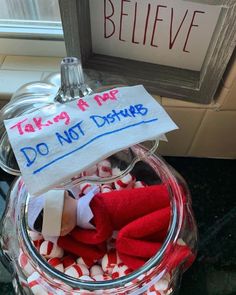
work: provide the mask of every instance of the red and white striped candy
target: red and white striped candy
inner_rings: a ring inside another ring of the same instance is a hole
[[[95,263],[91,260],[92,261],[86,260],[85,261],[82,257],[78,257],[80,258],[77,258],[76,262],[77,264],[81,264],[86,266],[88,268],[94,264]]]
[[[28,233],[29,236],[32,241],[43,240],[43,238],[42,234],[39,233],[35,231],[31,231],[31,229]]]
[[[50,241],[44,241],[41,245],[39,251],[40,254],[46,258],[56,258],[54,257],[62,258],[64,254],[64,250],[54,243],[53,243]]]
[[[81,280],[89,281],[93,281],[95,280],[91,277],[87,275],[84,275],[78,278]]]
[[[68,268],[65,272],[65,274],[75,278],[79,278],[84,275],[89,276],[89,271],[85,265],[83,264],[75,264]]]
[[[71,294],[70,292],[70,295],[87,295],[100,294],[104,294],[99,291],[99,293],[95,293],[95,291],[93,292],[94,291],[90,291],[82,289],[76,289],[78,290],[74,290]]]
[[[159,280],[153,285],[153,286],[149,288],[149,291],[156,291],[160,292],[167,291],[167,290],[169,286],[169,281],[167,279],[163,278]]]
[[[136,181],[134,185],[134,188],[140,188],[148,186],[142,181]]]
[[[173,293],[173,289],[171,287],[171,289],[164,291],[157,291],[153,290],[155,291],[150,291],[150,289],[144,294],[147,295],[169,295]]]
[[[44,241],[44,239],[40,240],[33,241],[33,243],[36,249],[39,251],[41,245]]]
[[[93,265],[90,269],[90,273],[91,277],[93,277],[97,275],[103,275],[104,273],[102,267],[99,265]]]
[[[27,288],[28,290],[28,283],[27,282],[23,277],[19,276],[19,282],[23,289],[24,287],[24,289]]]
[[[131,273],[132,271],[128,266],[122,263],[121,263],[117,265],[113,268],[112,274],[112,278],[114,279],[119,278],[123,276],[125,276]]]
[[[121,174],[121,170],[117,167],[113,167],[115,168],[112,168],[112,176],[119,176]]]
[[[37,250],[39,250],[40,247],[44,240],[42,235],[41,234],[34,231],[30,231],[28,232],[29,236],[33,242],[34,245]]]
[[[133,187],[136,180],[134,176],[133,176],[129,173],[120,179],[114,182],[115,186],[116,189],[119,190],[131,188]]]
[[[164,293],[157,291],[152,291],[148,290],[145,294],[146,295],[166,295]]]
[[[61,272],[64,272],[64,267],[62,262],[61,259],[60,259],[56,257],[54,258],[50,258],[48,261],[49,264],[56,269]]]
[[[125,287],[133,286],[138,284],[143,280],[144,280],[146,276],[147,275],[143,274],[138,277],[134,279],[130,282],[125,284]]]
[[[109,275],[105,274],[101,275],[92,276],[94,277],[92,278],[96,281],[102,281],[111,280],[112,279]]]
[[[70,295],[90,295],[94,294],[91,290],[91,292],[86,290],[80,289],[73,289],[73,291],[67,294]],[[100,293],[98,294],[103,294],[101,293]]]
[[[31,276],[28,277],[27,281],[29,286],[31,290],[34,295],[49,295],[50,293],[40,284],[40,280],[44,280],[40,276],[38,272],[34,272]]]
[[[102,259],[101,264],[103,271],[108,274],[112,274],[112,271],[115,266],[120,263],[121,263],[121,261],[116,251],[112,250],[111,251],[104,255]]]
[[[113,191],[112,185],[108,184],[105,184],[101,186],[101,193],[105,193]]]
[[[80,185],[80,195],[84,195],[88,193],[90,190],[92,186],[90,183],[85,183],[87,182],[83,183]]]
[[[86,170],[87,171],[82,172],[82,176],[90,176],[97,175],[98,170],[97,172],[97,166],[95,165],[91,167]]]
[[[70,256],[68,256],[70,255],[66,256],[61,259],[64,269],[65,272],[70,266],[71,268],[71,266],[76,264],[75,260]]]
[[[81,174],[78,174],[74,176],[70,179],[73,181],[77,180],[77,179],[81,178]]]
[[[98,176],[103,178],[110,177],[112,174],[112,170],[110,161],[106,160],[104,160],[102,161],[97,164],[98,170]]]
[[[26,276],[30,276],[35,270],[33,266],[31,264],[29,259],[27,255],[21,251],[18,258],[18,262],[19,264]]]

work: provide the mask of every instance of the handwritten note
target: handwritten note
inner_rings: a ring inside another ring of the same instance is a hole
[[[23,177],[29,191],[33,195],[37,195],[42,193],[79,173],[88,167],[120,150],[143,141],[155,138],[169,131],[176,129],[177,127],[164,110],[155,100],[152,96],[147,93],[143,86],[128,87],[119,88],[85,97],[78,100],[63,104],[56,103],[55,105],[43,108],[27,115],[4,121],[9,138],[11,144]]]

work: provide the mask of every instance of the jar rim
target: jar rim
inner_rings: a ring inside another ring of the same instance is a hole
[[[104,281],[99,281],[95,282],[85,281],[68,276],[59,271],[48,264],[39,253],[32,243],[27,231],[27,222],[26,211],[28,198],[28,194],[25,193],[20,212],[19,220],[20,222],[20,233],[25,248],[34,262],[38,264],[39,266],[48,276],[61,281],[66,284],[74,288],[93,291],[102,289],[107,290],[118,287],[122,287],[136,279],[140,276],[146,273],[160,264],[162,261],[169,245],[176,242],[180,231],[183,218],[183,203],[181,191],[177,183],[177,179],[162,158],[156,155],[152,155],[154,162],[158,162],[165,178],[168,180],[171,209],[171,218],[168,232],[162,246],[152,258],[151,258],[141,267],[129,274],[120,278]],[[136,145],[144,149],[144,146]],[[163,275],[163,270],[159,272]],[[178,204],[178,210],[177,207],[177,202]]]

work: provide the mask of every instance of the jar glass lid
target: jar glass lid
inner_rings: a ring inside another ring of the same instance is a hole
[[[57,103],[65,103],[93,93],[92,89],[94,85],[90,87],[85,80],[80,61],[76,58],[72,57],[67,57],[62,60],[61,67],[61,79],[56,75],[54,80],[50,75],[49,82],[36,82],[22,86],[13,96],[8,104],[0,111],[0,167],[9,174],[19,176],[21,173],[7,135],[3,121],[33,112],[38,109]],[[84,175],[81,173],[59,185],[61,187],[73,186],[85,181],[96,182],[102,181],[103,183],[108,182],[120,177],[131,170],[137,161],[139,161],[143,156],[136,153],[135,146],[122,150],[108,158],[114,163],[119,163],[121,170],[116,172],[112,177],[102,177],[90,175]],[[158,145],[159,140],[149,141],[147,152],[151,154],[155,151]],[[96,92],[104,91],[104,88],[111,88],[108,86],[100,86],[97,83]],[[61,80],[61,85],[59,88],[59,80]],[[113,83],[113,88],[117,86]]]

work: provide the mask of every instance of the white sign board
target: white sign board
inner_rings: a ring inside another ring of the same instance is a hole
[[[143,141],[156,138],[169,131],[176,129],[177,127],[164,110],[155,100],[152,96],[147,93],[143,86],[135,86],[114,89],[109,91],[85,97],[78,100],[63,104],[58,103],[23,116],[4,121],[10,142],[18,163],[27,188],[31,195],[38,195],[69,179],[103,159],[125,148]]]
[[[202,66],[218,20],[221,10],[221,6],[202,4],[179,0],[90,0],[90,8],[92,39],[93,52],[100,54],[130,59],[157,64],[199,71]]]

